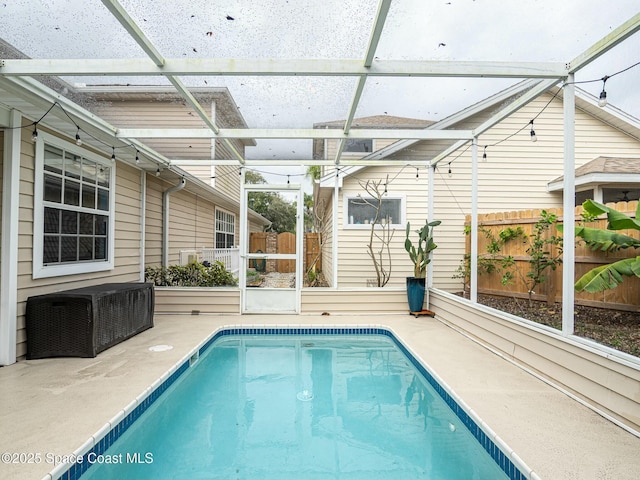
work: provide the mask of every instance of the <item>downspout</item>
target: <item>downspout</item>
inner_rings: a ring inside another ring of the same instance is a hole
[[[186,181],[183,176],[179,184],[169,188],[163,192],[163,204],[162,213],[163,221],[162,254],[162,267],[168,267],[169,249],[169,198],[172,193],[182,190],[186,185]]]

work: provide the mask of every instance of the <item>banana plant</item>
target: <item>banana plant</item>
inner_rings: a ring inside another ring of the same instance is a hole
[[[593,217],[603,214],[607,214],[608,224],[606,230],[580,226],[575,228],[575,235],[582,238],[592,250],[598,250],[606,252],[629,248],[640,249],[640,240],[624,234],[614,233],[615,230],[640,230],[640,202],[636,214],[635,219],[604,205],[592,200],[588,200],[583,203],[584,211]],[[640,276],[640,255],[597,267],[584,274],[576,283],[574,287],[579,292],[584,291],[592,293],[614,288],[624,281],[625,277]]]
[[[437,246],[433,239],[433,228],[441,224],[441,221],[436,221],[430,222],[426,221],[424,226],[415,231],[418,235],[417,249],[413,244],[409,237],[411,232],[410,227],[410,222],[407,222],[406,230],[405,249],[408,253],[414,265],[414,277],[419,278],[426,278],[426,266],[431,262],[430,254]]]

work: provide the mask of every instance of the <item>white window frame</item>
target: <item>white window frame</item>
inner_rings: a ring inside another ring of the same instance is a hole
[[[370,229],[370,224],[353,224],[349,223],[349,201],[361,198],[355,194],[351,194],[349,195],[345,195],[343,199],[343,229],[348,230],[366,230]],[[387,200],[395,200],[399,199],[401,203],[400,206],[400,211],[401,217],[399,223],[394,223],[390,224],[391,229],[406,228],[406,195],[402,194],[397,194],[393,195],[385,195],[382,199],[382,201]],[[377,228],[382,227],[378,223]],[[372,197],[366,197],[372,199]]]
[[[115,163],[90,151],[45,132],[40,131],[35,145],[34,196],[33,254],[32,275],[33,279],[55,277],[113,270],[115,253],[115,213],[116,181]],[[110,168],[109,191],[109,210],[102,213],[109,217],[107,239],[107,259],[98,261],[86,261],[56,265],[43,265],[44,215],[45,203],[43,199],[44,175],[44,154],[45,144],[62,149],[70,153],[78,155]]]
[[[231,247],[224,247],[227,248],[236,248],[238,243],[238,235],[237,237],[238,229],[238,222],[237,215],[234,213],[224,209],[216,207],[214,215],[214,248],[223,248],[221,247],[217,247],[217,234],[220,233],[228,234],[233,233],[234,237],[233,242],[235,244]],[[217,227],[218,223],[218,212],[220,212],[229,215],[233,218],[233,224],[234,232],[229,232],[220,230],[219,231]]]

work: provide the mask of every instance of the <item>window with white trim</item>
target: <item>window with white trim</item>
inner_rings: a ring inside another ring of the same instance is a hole
[[[357,196],[345,197],[345,228],[365,228],[375,220],[377,200],[373,198],[365,198]],[[389,224],[395,228],[404,226],[405,220],[405,200],[404,196],[385,196],[382,200],[382,206],[378,223],[383,224]]]
[[[344,148],[343,152],[348,153],[371,153],[373,150],[373,139],[346,139]]]
[[[36,149],[35,187],[34,198],[34,258],[33,278],[47,277],[108,270],[113,268],[113,263],[115,165],[105,159],[65,141],[43,132],[38,138]]]
[[[235,245],[235,215],[220,209],[216,209],[215,216],[215,248],[233,248]]]

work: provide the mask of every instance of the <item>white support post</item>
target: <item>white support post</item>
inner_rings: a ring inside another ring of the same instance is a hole
[[[2,211],[2,240],[0,280],[0,365],[9,365],[16,362],[17,312],[17,284],[19,228],[20,148],[22,131],[20,128],[23,116],[16,110],[11,110],[9,126],[12,130],[5,130],[3,160]]]
[[[332,217],[333,228],[332,237],[332,261],[333,273],[332,284],[333,288],[338,288],[338,232],[340,231],[338,225],[338,213],[339,191],[339,169],[336,165],[335,169],[334,188],[333,203],[332,208],[333,212]]]
[[[141,211],[140,222],[140,235],[139,254],[140,258],[139,262],[140,274],[140,281],[145,282],[145,265],[146,261],[145,257],[146,247],[145,249],[146,239],[146,179],[147,175],[145,169],[140,169],[140,184],[141,188],[140,199],[140,207]]]
[[[472,204],[471,209],[471,227],[470,250],[470,300],[477,304],[478,286],[478,274],[477,270],[478,248],[478,169],[477,146],[477,137],[474,137],[472,145],[472,196],[471,200]]]
[[[435,195],[434,191],[435,177],[435,170],[436,166],[430,164],[428,174],[428,182],[427,186],[428,190],[428,202],[427,223],[434,221],[434,209]],[[433,287],[433,262],[430,262],[427,266],[427,298],[428,300],[428,289]],[[427,309],[429,304],[427,300]],[[429,255],[433,255],[432,251]]]
[[[575,228],[575,96],[574,75],[570,74],[567,79],[567,83],[564,87],[563,99],[564,121],[564,151],[563,212],[563,260],[562,297],[563,301],[562,310],[562,333],[567,336],[574,334],[574,304],[575,250],[574,246]]]

